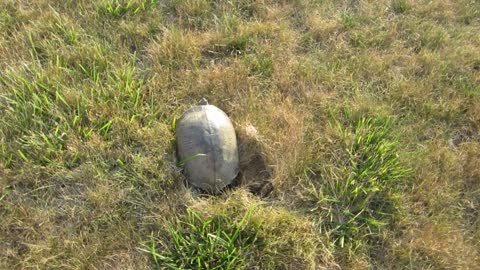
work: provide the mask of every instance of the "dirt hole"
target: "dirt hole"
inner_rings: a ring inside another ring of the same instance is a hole
[[[239,148],[240,164],[240,172],[232,186],[241,186],[245,187],[253,194],[262,197],[268,196],[273,190],[273,186],[271,182],[272,174],[271,170],[268,166],[263,144],[257,130],[251,125],[246,125],[237,130],[237,135]]]

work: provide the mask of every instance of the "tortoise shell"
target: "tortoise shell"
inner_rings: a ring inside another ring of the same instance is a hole
[[[205,104],[207,102],[201,102],[206,105],[199,105],[192,108],[185,112],[177,122],[176,129],[177,148],[180,164],[184,167],[184,171],[190,184],[211,193],[217,193],[233,182],[239,172],[239,158],[236,134],[232,123],[226,114],[216,106]]]

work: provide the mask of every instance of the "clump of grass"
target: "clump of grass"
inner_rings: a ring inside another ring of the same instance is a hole
[[[102,2],[97,7],[98,12],[101,14],[105,14],[110,16],[114,18],[118,18],[127,15],[135,15],[141,11],[147,10],[151,9],[157,4],[158,0],[108,0]]]
[[[227,57],[244,55],[255,52],[256,38],[253,33],[246,31],[246,26],[242,22],[242,18],[233,14],[231,15],[224,15],[219,18],[216,18],[215,23],[215,27],[218,33],[218,37],[210,41],[210,45],[204,52],[205,55],[213,57]]]
[[[258,75],[264,77],[269,77],[272,75],[273,71],[273,62],[272,58],[266,55],[262,55],[252,54],[253,55],[249,55],[244,58],[244,62],[247,66],[249,68],[251,76],[252,75]]]
[[[169,29],[165,30],[164,34],[160,41],[152,44],[148,49],[148,51],[154,61],[161,65],[161,66],[173,69],[178,69],[198,65],[199,59],[200,58],[199,43],[191,33],[187,31],[181,31],[176,27],[172,27]]]
[[[60,123],[65,124],[65,117],[59,113],[69,109],[70,105],[65,101],[64,96],[47,81],[42,81],[43,78],[31,81],[16,74],[7,74],[2,78],[0,78],[0,85],[4,86],[12,91],[11,95],[7,95],[3,96],[4,102],[0,109],[5,110],[4,117],[0,122],[1,126],[0,133],[5,136],[17,136],[17,150],[10,149],[10,153],[7,152],[10,144],[2,148],[5,154],[6,160],[5,164],[9,166],[13,164],[13,154],[25,162],[32,158],[42,164],[51,163],[57,154],[63,150],[66,135],[64,131],[66,129]]]
[[[441,48],[446,42],[448,39],[448,33],[441,28],[435,26],[430,24],[424,24],[421,28],[423,31],[422,35],[420,39],[420,48],[424,48],[432,50],[436,50]]]
[[[223,197],[211,197],[205,200],[196,200],[189,207],[202,216],[214,217],[219,216],[228,216],[230,226],[234,226],[244,219],[245,213],[253,212],[245,226],[246,230],[256,234],[257,240],[245,262],[242,269],[329,269],[334,263],[329,249],[326,245],[329,241],[324,233],[319,234],[317,226],[311,220],[297,212],[293,212],[283,207],[273,207],[258,198],[245,189],[240,188]]]
[[[346,117],[347,121],[343,123],[337,120],[329,124],[340,134],[342,148],[338,150],[336,160],[342,164],[335,170],[327,170],[312,179],[317,184],[313,193],[316,199],[316,206],[310,210],[320,215],[321,227],[334,236],[334,241],[339,247],[344,247],[346,242],[361,244],[365,238],[373,233],[378,233],[388,224],[398,207],[397,201],[399,194],[396,190],[395,185],[401,179],[409,175],[410,170],[404,167],[400,161],[398,153],[399,140],[393,134],[394,123],[392,119],[380,117],[376,118],[360,117],[347,112]]]
[[[411,8],[410,5],[407,0],[393,0],[391,3],[393,11],[397,14],[401,14],[406,12]]]
[[[167,241],[163,241],[156,239],[152,236],[149,246],[146,246],[140,250],[150,253],[156,266],[166,267],[169,269],[238,269],[242,267],[255,246],[258,244],[257,234],[260,224],[251,224],[250,219],[253,213],[252,208],[245,214],[240,222],[234,223],[227,215],[220,215],[209,218],[203,218],[199,214],[192,210],[188,209],[185,217],[179,218],[172,222],[167,222],[167,227],[169,239]]]
[[[343,26],[345,29],[349,29],[355,27],[357,23],[354,16],[351,13],[345,12],[341,15],[341,22]]]
[[[209,1],[205,0],[173,0],[167,2],[165,9],[170,10],[175,14],[178,21],[180,25],[184,25],[187,27],[189,27],[201,29],[207,27],[210,21],[210,18],[213,18],[212,13],[212,5]]]

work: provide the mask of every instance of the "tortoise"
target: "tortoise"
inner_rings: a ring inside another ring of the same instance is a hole
[[[185,112],[178,120],[176,126],[177,151],[179,160],[189,183],[194,186],[210,193],[218,194],[222,189],[231,184],[239,172],[239,157],[237,141],[235,130],[233,125],[229,118],[222,110],[215,106],[209,105],[207,99],[203,98],[198,105],[193,107]]]

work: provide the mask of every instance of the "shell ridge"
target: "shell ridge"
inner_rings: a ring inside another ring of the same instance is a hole
[[[207,108],[208,104],[207,106],[201,106],[203,107],[203,111],[205,114],[206,121],[207,123],[209,144],[210,151],[209,151],[212,155],[213,169],[213,173],[214,181],[213,183],[214,187],[217,179],[217,172],[216,157],[215,153],[214,144],[212,137],[212,128],[208,113]]]

